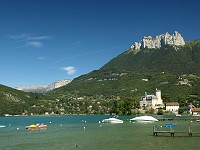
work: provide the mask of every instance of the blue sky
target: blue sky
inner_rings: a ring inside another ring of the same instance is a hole
[[[167,32],[171,34],[177,31],[182,34],[186,41],[200,39],[200,0],[134,0],[0,0],[0,69],[0,84],[12,87],[22,86],[50,84],[55,81],[63,79],[71,79],[90,72],[99,69],[113,58],[125,51],[136,41],[142,40],[143,36],[149,35],[154,36]]]

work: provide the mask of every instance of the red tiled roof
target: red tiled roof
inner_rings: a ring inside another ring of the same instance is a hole
[[[165,106],[179,106],[179,103],[177,102],[170,102],[165,104],[167,105]]]
[[[200,112],[200,108],[192,108],[192,112]]]

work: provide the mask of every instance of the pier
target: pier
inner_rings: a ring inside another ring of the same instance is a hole
[[[200,130],[198,131],[194,130],[192,130],[191,124],[188,124],[187,130],[181,130],[183,131],[176,130],[173,128],[177,125],[175,124],[167,124],[166,126],[162,128],[168,129],[170,130],[160,130],[158,126],[154,125],[153,126],[153,136],[158,136],[158,134],[170,134],[171,137],[174,137],[174,135],[179,133],[180,134],[188,135],[190,137],[194,134],[200,134]],[[200,125],[200,124],[194,124],[198,126],[198,129],[200,129]],[[193,124],[192,126],[194,126]],[[178,128],[177,126],[176,128]]]
[[[159,121],[180,121],[178,120],[183,121],[181,120],[186,121],[195,121],[200,120],[200,117],[196,117],[195,119],[195,117],[191,118],[185,118],[179,117],[175,117],[173,118],[158,118]]]

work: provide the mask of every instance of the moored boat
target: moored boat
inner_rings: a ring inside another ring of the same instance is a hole
[[[168,123],[164,125],[166,126],[164,127],[173,127],[178,126],[176,124],[172,123]]]
[[[0,128],[5,128],[7,126],[3,125],[0,125]]]
[[[25,129],[32,130],[37,129],[37,126],[33,124],[25,127],[27,128]]]
[[[47,127],[47,125],[41,124],[35,124],[37,125],[33,124],[29,126],[26,126],[26,129],[31,130],[42,129],[46,129]]]
[[[155,118],[151,116],[140,116],[138,117],[137,117],[130,119],[130,121],[141,122],[155,122],[159,121]]]
[[[41,124],[37,126],[39,129],[43,129],[47,128],[47,125]]]
[[[103,118],[102,123],[113,123],[114,124],[119,123],[123,123],[123,120],[122,120],[115,118],[107,118],[109,119],[104,119]]]

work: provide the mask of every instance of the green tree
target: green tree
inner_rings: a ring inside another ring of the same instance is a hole
[[[178,114],[183,114],[184,112],[184,110],[183,109],[179,109],[178,112]]]
[[[157,115],[163,115],[163,109],[158,109]]]

